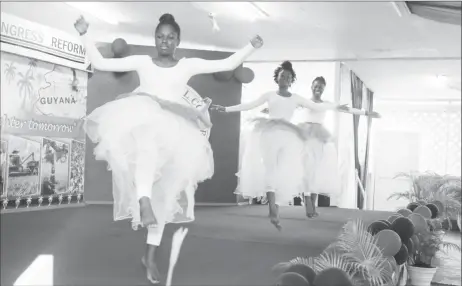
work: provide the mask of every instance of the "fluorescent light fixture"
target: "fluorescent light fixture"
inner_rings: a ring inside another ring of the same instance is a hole
[[[54,257],[53,255],[39,255],[23,273],[19,277],[15,282],[13,286],[35,286],[39,285],[46,286],[53,286]]]
[[[253,22],[259,19],[269,18],[269,14],[265,12],[262,8],[259,7],[257,3],[251,2],[220,2],[219,5],[225,5],[223,11],[217,11],[217,14],[230,14],[236,17],[242,18],[249,21]]]
[[[118,25],[119,21],[115,15],[97,6],[102,3],[100,2],[64,2],[68,5],[72,7],[80,10],[104,22],[108,23],[112,25]]]

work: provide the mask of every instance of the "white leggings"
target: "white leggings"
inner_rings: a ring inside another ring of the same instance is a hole
[[[147,244],[149,245],[158,246],[160,245],[163,234],[165,228],[165,224],[159,224],[155,227],[148,227],[147,230]]]

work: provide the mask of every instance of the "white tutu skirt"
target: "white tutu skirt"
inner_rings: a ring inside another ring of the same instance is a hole
[[[320,124],[316,123],[302,123],[298,125],[302,130],[305,138],[305,145],[303,158],[305,170],[305,192],[321,194],[329,196],[334,199],[340,195],[340,184],[337,153],[335,144],[329,131]]]
[[[119,99],[108,103],[98,108],[86,117],[85,132],[94,143],[98,143],[94,150],[94,154],[97,160],[106,160],[113,175],[114,220],[132,219],[134,229],[140,224],[140,212],[136,186],[138,178],[148,178],[148,182],[152,182],[151,201],[154,213],[158,222],[185,222],[194,220],[194,193],[199,183],[212,177],[214,170],[213,154],[209,141],[200,131],[199,113],[195,108],[160,99],[154,96],[145,94],[128,94]]]
[[[304,145],[303,135],[298,127],[285,120],[275,119],[258,118],[251,121],[252,127],[250,131],[242,137],[244,141],[239,171],[237,174],[239,181],[238,187],[235,193],[241,195],[245,198],[253,198],[263,196],[269,191],[273,191],[275,194],[276,203],[280,205],[287,205],[293,198],[303,192],[303,187],[304,171],[302,157]]]

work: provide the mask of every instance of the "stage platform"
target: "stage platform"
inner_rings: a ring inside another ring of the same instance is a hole
[[[274,279],[271,275],[271,267],[277,263],[291,259],[297,256],[308,256],[317,255],[336,238],[343,224],[349,219],[360,218],[367,223],[380,219],[385,219],[392,213],[384,212],[350,210],[331,208],[319,208],[320,217],[310,220],[305,217],[303,207],[287,207],[281,208],[283,231],[279,232],[270,224],[267,215],[267,206],[253,205],[252,206],[214,207],[200,207],[196,209],[196,222],[186,225],[189,229],[173,278],[173,285],[205,286],[214,285],[270,286],[274,284]],[[115,286],[148,285],[140,260],[145,246],[145,231],[132,231],[128,221],[112,222],[112,206],[108,205],[99,206],[92,205],[81,208],[59,209],[33,212],[1,214],[1,286],[12,285],[19,275],[40,255],[54,255],[54,265],[47,271],[52,271],[55,286],[62,285]],[[164,279],[167,271],[172,235],[179,225],[168,225],[158,253],[160,263],[159,268]],[[445,283],[450,286],[453,280],[458,279],[460,286],[460,254],[459,259],[454,265],[458,269],[449,270]]]

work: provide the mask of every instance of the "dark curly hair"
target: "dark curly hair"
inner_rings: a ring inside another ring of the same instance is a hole
[[[325,86],[326,85],[326,81],[324,77],[320,76],[318,77],[317,77],[313,80],[312,84],[313,83],[317,81],[318,81]]]
[[[161,26],[166,25],[170,25],[175,31],[178,35],[178,38],[180,38],[181,32],[181,30],[179,25],[176,21],[173,15],[172,15],[168,13],[164,13],[159,19],[159,23],[157,26],[155,31],[157,32]]]
[[[278,82],[278,78],[281,71],[286,70],[284,71],[289,71],[292,75],[292,81],[291,83],[295,82],[296,78],[296,74],[292,66],[292,63],[289,61],[284,61],[281,65],[276,68],[274,72],[274,80],[277,84]]]

